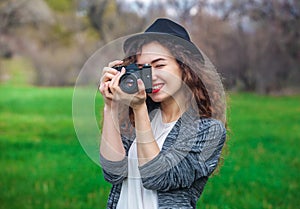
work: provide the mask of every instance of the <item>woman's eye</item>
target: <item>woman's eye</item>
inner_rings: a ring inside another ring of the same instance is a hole
[[[155,65],[155,68],[161,68],[165,66],[166,65],[160,64],[159,65]]]

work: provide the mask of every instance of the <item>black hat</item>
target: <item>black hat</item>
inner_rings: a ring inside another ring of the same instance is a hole
[[[204,63],[204,59],[202,54],[195,44],[192,42],[188,33],[184,27],[168,19],[164,18],[159,18],[151,25],[146,29],[144,33],[134,35],[127,39],[123,45],[124,51],[130,47],[132,42],[138,39],[142,39],[146,37],[152,37],[158,39],[161,37],[166,37],[169,39],[171,38],[174,42],[182,45],[194,54],[196,54],[200,56],[200,60]]]

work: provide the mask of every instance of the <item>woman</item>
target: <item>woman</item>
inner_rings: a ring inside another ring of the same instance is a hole
[[[100,148],[100,160],[104,173],[105,179],[113,185],[109,196],[107,208],[128,209],[182,208],[196,208],[196,203],[201,194],[208,179],[217,166],[226,137],[225,122],[225,108],[221,86],[216,73],[208,63],[207,59],[191,41],[187,32],[182,26],[168,19],[158,19],[143,33],[127,39],[124,44],[126,59],[114,61],[104,68],[99,89],[105,101],[101,143]],[[128,94],[122,91],[119,84],[122,77],[125,73],[125,67],[120,71],[116,70],[114,66],[127,65],[134,62],[138,67],[149,63],[152,68],[152,92],[146,94],[144,82],[139,78],[137,82],[138,91],[132,94]]]

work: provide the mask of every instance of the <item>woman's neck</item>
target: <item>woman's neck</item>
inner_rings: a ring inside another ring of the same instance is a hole
[[[160,104],[160,110],[161,108],[163,122],[166,123],[172,122],[178,120],[182,114],[186,111],[188,102],[186,100],[184,97],[178,98],[176,99],[172,97],[169,98],[169,99],[165,101]]]

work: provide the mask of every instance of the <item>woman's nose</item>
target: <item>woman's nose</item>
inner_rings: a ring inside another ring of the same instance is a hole
[[[152,80],[156,80],[157,78],[157,73],[155,69],[156,68],[152,68]]]

